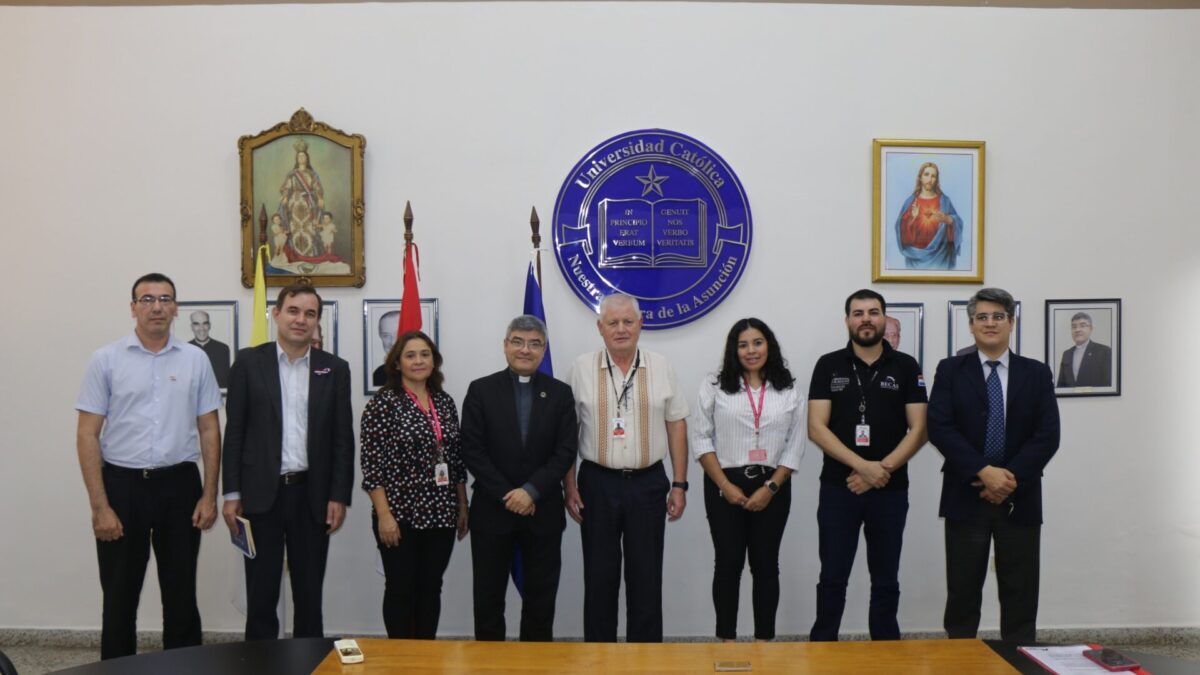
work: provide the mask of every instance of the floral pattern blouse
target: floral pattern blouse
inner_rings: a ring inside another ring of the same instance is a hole
[[[456,527],[458,511],[457,485],[466,482],[466,470],[461,457],[461,438],[458,413],[453,398],[445,392],[430,392],[430,399],[437,412],[443,435],[443,457],[439,460],[436,439],[431,420],[404,391],[381,389],[368,403],[362,415],[360,440],[363,477],[362,488],[368,492],[383,486],[389,508],[396,519],[418,529]],[[435,483],[435,467],[439,461],[446,461],[451,482],[443,487]]]

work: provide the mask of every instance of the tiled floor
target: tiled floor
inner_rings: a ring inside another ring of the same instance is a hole
[[[99,648],[79,648],[20,646],[18,647],[5,647],[4,652],[13,662],[19,675],[33,675],[55,671],[97,661],[99,657]]]

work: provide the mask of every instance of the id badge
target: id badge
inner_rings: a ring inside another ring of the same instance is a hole
[[[611,419],[611,436],[614,438],[622,438],[626,435],[625,420],[619,417],[616,417]]]
[[[448,471],[448,466],[444,461],[435,465],[434,477],[435,479],[435,484],[440,487],[448,486],[450,482]]]
[[[749,450],[749,461],[753,463],[762,463],[767,461],[767,451],[764,449],[758,448]]]
[[[860,424],[856,426],[855,436],[856,446],[863,447],[870,446],[870,425],[864,424]]]

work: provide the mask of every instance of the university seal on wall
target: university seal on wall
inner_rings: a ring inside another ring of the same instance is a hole
[[[740,277],[750,250],[752,229],[750,209],[741,183],[725,161],[707,146],[681,133],[659,129],[632,131],[605,141],[587,153],[568,173],[555,203],[553,235],[557,262],[571,289],[594,310],[604,295],[619,291],[638,298],[646,329],[662,329],[682,325],[705,315],[726,297]]]

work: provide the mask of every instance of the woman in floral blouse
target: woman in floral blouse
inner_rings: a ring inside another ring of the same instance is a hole
[[[456,538],[463,539],[468,531],[468,504],[465,485],[466,471],[460,455],[461,442],[458,415],[454,401],[442,388],[442,356],[430,338],[419,330],[402,334],[385,357],[386,383],[364,408],[361,425],[363,488],[369,493],[373,507],[372,524],[386,575],[383,616],[389,638],[435,639],[440,615],[442,581]]]

